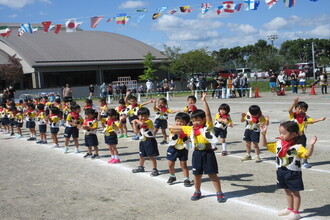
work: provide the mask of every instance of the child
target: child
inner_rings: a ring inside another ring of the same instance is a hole
[[[219,108],[218,107],[218,112],[215,116],[214,131],[217,138],[220,136],[223,150],[221,155],[223,156],[227,156],[228,153],[227,152],[226,140],[225,140],[227,136],[227,127],[233,127],[233,123],[229,114],[230,110],[230,106],[227,104],[221,104]]]
[[[68,153],[69,151],[69,146],[68,148],[70,137],[72,136],[75,146],[75,153],[79,153],[79,145],[78,141],[79,133],[79,129],[84,120],[83,120],[79,114],[81,110],[80,106],[76,104],[71,106],[71,111],[68,115],[66,119],[66,125],[64,133],[65,140],[64,153]]]
[[[17,133],[16,138],[23,138],[22,132],[21,128],[23,127],[23,108],[20,108],[20,110],[17,109],[17,114],[15,115],[15,119],[17,131],[18,135]]]
[[[7,116],[8,110],[6,109],[6,105],[2,103],[0,103],[0,115],[1,125],[2,125],[4,129],[3,130],[3,134],[8,134],[9,132],[9,123],[8,114]]]
[[[153,100],[154,104],[154,110],[156,113],[156,118],[154,124],[155,129],[154,132],[155,137],[157,133],[159,129],[160,128],[161,128],[163,136],[163,141],[159,143],[162,144],[168,144],[167,141],[167,136],[166,132],[167,126],[168,113],[175,113],[179,111],[173,111],[168,108],[167,100],[164,98],[160,98],[158,101],[158,106],[156,106],[156,102],[157,101]]]
[[[184,186],[186,187],[190,187],[191,183],[189,179],[189,172],[187,166],[188,155],[189,143],[189,139],[187,135],[182,132],[178,133],[180,134],[171,134],[169,145],[167,152],[167,157],[169,169],[170,176],[167,182],[167,183],[171,185],[172,184],[176,181],[175,170],[175,165],[176,159],[180,159],[180,164],[183,172],[184,178]],[[180,112],[175,117],[175,122],[176,126],[186,126],[189,124],[190,120],[190,116],[186,113]]]
[[[36,112],[35,111],[35,105],[32,103],[28,103],[27,106],[27,108],[24,114],[26,117],[26,128],[28,128],[30,132],[30,138],[27,139],[27,141],[35,141],[36,139],[35,121]]]
[[[300,144],[298,144],[299,130],[298,124],[292,121],[288,121],[281,123],[279,128],[280,140],[275,143],[267,143],[266,137],[267,125],[263,124],[261,125],[262,133],[262,145],[267,147],[270,152],[276,154],[277,172],[277,184],[279,188],[283,188],[285,191],[288,205],[287,208],[277,213],[280,216],[284,216],[288,215],[289,219],[295,220],[296,219],[300,219],[299,210],[301,201],[300,192],[298,191],[304,190],[301,168],[301,158],[308,158],[313,154],[314,148],[317,138],[313,137],[311,141],[309,150]]]
[[[104,98],[102,98],[98,101],[100,102],[100,106],[98,114],[98,121],[101,121],[101,124],[103,128],[106,126],[107,114],[108,108],[106,103],[106,99]]]
[[[138,110],[137,116],[138,114],[138,119],[134,119],[131,123],[136,123],[140,129],[141,138],[140,139],[139,147],[140,155],[139,166],[131,171],[134,173],[141,172],[145,171],[144,167],[145,157],[147,157],[151,160],[153,169],[151,175],[152,176],[158,176],[159,172],[157,168],[157,162],[155,158],[155,157],[159,156],[158,146],[153,132],[154,128],[154,126],[152,122],[149,118],[150,116],[150,112],[148,108],[143,107]]]
[[[14,132],[14,128],[16,125],[16,123],[15,118],[17,113],[17,109],[15,105],[16,104],[11,104],[11,105],[8,110],[8,114],[6,115],[8,115],[10,130],[10,136],[14,136],[15,135]]]
[[[85,111],[90,108],[95,110],[95,106],[93,105],[93,101],[90,99],[86,99],[84,109],[83,107],[84,113],[85,115]]]
[[[255,105],[251,105],[249,108],[249,112],[247,113],[242,113],[241,116],[241,122],[246,122],[245,132],[243,138],[244,141],[246,141],[246,151],[247,155],[241,160],[243,161],[252,160],[251,153],[251,143],[252,141],[255,152],[256,156],[254,161],[258,163],[262,162],[262,161],[259,155],[260,154],[260,150],[258,145],[260,137],[260,125],[261,123],[265,123],[266,121],[265,117],[263,116],[259,106]]]
[[[59,124],[62,118],[60,114],[60,112],[59,108],[55,107],[51,107],[50,109],[50,113],[48,117],[48,119],[50,126],[50,130],[52,139],[54,143],[54,147],[58,148],[59,147],[57,133],[58,135],[59,129]]]
[[[213,183],[216,190],[217,200],[220,204],[226,201],[223,194],[221,190],[221,186],[220,181],[217,174],[218,172],[218,166],[214,151],[212,146],[216,145],[217,139],[212,132],[213,132],[213,123],[210,111],[208,104],[206,100],[206,92],[203,92],[202,99],[204,111],[200,109],[195,110],[191,115],[192,126],[175,126],[171,128],[172,133],[178,134],[182,132],[190,137],[192,145],[192,148],[194,148],[192,159],[192,164],[194,177],[195,191],[191,199],[191,200],[195,201],[201,199],[201,181],[203,174],[207,174]]]
[[[306,148],[307,138],[305,135],[304,131],[308,124],[311,124],[326,120],[326,117],[314,120],[308,116],[307,117],[306,113],[308,109],[308,104],[305,102],[301,101],[300,102],[298,97],[294,98],[294,99],[293,103],[289,109],[289,118],[297,123],[299,127],[299,143]],[[307,159],[303,159],[303,166],[306,168],[310,168],[313,166],[308,163]],[[294,113],[293,109],[295,109]]]
[[[66,120],[66,119],[68,115],[71,111],[71,105],[70,101],[69,101],[65,99],[64,102],[63,106],[62,107],[63,116],[62,120],[61,125],[65,126]]]
[[[126,107],[124,99],[119,99],[119,106],[114,109],[118,112],[120,118],[123,118],[121,119],[120,128],[120,136],[119,134],[118,138],[127,138],[127,127],[126,125],[127,123],[125,111]]]
[[[139,104],[137,102],[137,98],[134,96],[130,95],[131,93],[129,90],[126,94],[124,101],[125,101],[126,105],[127,108],[126,108],[125,112],[127,115],[130,123],[132,127],[134,134],[135,132],[135,137],[131,139],[135,140],[139,140],[140,139],[138,130],[137,125],[132,122],[133,120],[138,119],[137,113],[139,109],[145,105],[149,104],[150,103],[154,101],[152,100],[151,100],[145,103]]]
[[[107,112],[108,117],[106,121],[106,126],[104,134],[105,142],[108,146],[110,152],[111,158],[111,159],[107,162],[112,164],[119,163],[120,161],[119,154],[117,149],[116,146],[118,143],[118,138],[116,133],[115,130],[118,130],[122,121],[121,119],[119,122],[119,113],[114,109],[109,109]]]
[[[98,139],[96,134],[98,127],[98,123],[95,117],[95,113],[94,109],[90,108],[89,108],[85,110],[85,119],[83,123],[82,128],[84,129],[85,135],[85,145],[87,148],[87,154],[83,157],[85,158],[98,159],[100,158],[98,152]],[[94,156],[92,153],[92,147],[94,147]]]
[[[192,96],[188,96],[187,100],[188,106],[184,107],[184,110],[182,110],[186,113],[191,114],[196,110],[197,110],[197,107],[195,106],[197,101],[196,97],[191,95]]]
[[[39,126],[40,140],[35,143],[39,144],[47,144],[46,136],[47,124],[46,126],[47,122],[46,113],[44,109],[45,109],[45,105],[43,104],[39,104],[38,103],[37,108],[38,111],[36,115],[37,119],[37,122]]]

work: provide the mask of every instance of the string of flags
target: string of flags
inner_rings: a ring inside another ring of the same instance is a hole
[[[222,5],[218,6],[216,12],[219,16],[222,13],[234,13],[240,11],[243,6],[246,11],[253,10],[257,10],[260,4],[260,0],[243,0],[243,3],[239,3],[237,4],[233,1],[226,1],[222,2]],[[44,32],[49,33],[53,28],[55,34],[59,34],[62,29],[62,24],[54,24],[50,21],[45,21],[41,23],[43,27],[34,27],[29,23],[22,24],[18,30],[18,37],[21,37],[24,33],[28,33],[33,34],[40,29],[44,29]],[[189,6],[181,6],[175,9],[170,9],[166,6],[161,7],[156,9],[156,13],[152,13],[152,19],[155,20],[163,14],[167,13],[173,15],[179,11],[182,13],[190,13],[196,10]],[[107,23],[115,20],[117,24],[126,25],[131,18],[127,13],[119,13],[114,16],[109,18],[105,22]],[[65,26],[66,32],[76,32],[76,30],[83,22],[77,22],[76,18],[66,19]],[[137,22],[141,22],[146,17],[148,10],[147,8],[138,8],[134,10],[137,14],[142,13],[137,16]],[[3,37],[9,37],[12,32],[11,26],[0,26],[0,35]],[[104,17],[105,16],[95,16],[90,18],[90,25],[94,30],[97,26]],[[212,3],[201,3],[201,7],[200,10],[203,15],[207,13],[212,7]],[[283,0],[287,9],[295,6],[297,0]],[[277,0],[264,0],[269,10],[279,1]],[[319,0],[308,0],[312,2],[316,2]]]

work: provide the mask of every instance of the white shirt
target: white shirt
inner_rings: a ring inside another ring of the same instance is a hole
[[[300,72],[298,76],[298,77],[300,80],[300,82],[305,82],[306,81],[305,77],[306,79],[306,74],[304,72]]]
[[[149,81],[147,81],[146,84],[147,89],[153,89],[153,82]]]

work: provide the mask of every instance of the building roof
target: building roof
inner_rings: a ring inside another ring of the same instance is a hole
[[[62,29],[59,34],[55,34],[53,30],[48,33],[46,33],[41,29],[34,34],[25,33],[20,37],[17,36],[18,24],[6,24],[2,23],[0,26],[4,26],[8,25],[13,27],[13,31],[8,38],[0,37],[0,43],[2,42],[11,48],[21,56],[32,68],[56,66],[99,65],[106,65],[128,63],[140,63],[146,58],[144,57],[149,51],[155,58],[155,62],[165,59],[166,57],[161,54],[160,51],[142,42],[129,37],[109,32],[95,31],[80,31],[69,33]]]

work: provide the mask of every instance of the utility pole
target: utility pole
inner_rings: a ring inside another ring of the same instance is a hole
[[[314,42],[312,42],[312,55],[313,69],[313,73],[314,81],[316,79],[315,72],[315,57],[314,52],[315,54],[314,46]]]
[[[274,40],[278,39],[278,35],[274,35],[276,34],[272,35],[267,35],[267,39],[271,41],[272,47],[272,56],[274,56],[274,51],[273,53],[274,47]]]

